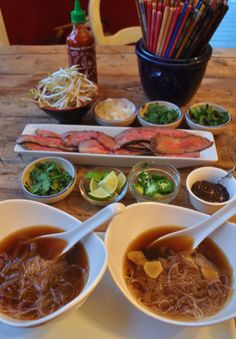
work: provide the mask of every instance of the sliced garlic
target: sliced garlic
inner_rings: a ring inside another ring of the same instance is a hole
[[[147,261],[144,265],[143,269],[144,269],[145,272],[150,278],[155,279],[160,275],[163,270],[163,268],[160,262],[161,261]]]
[[[135,264],[142,266],[147,262],[147,260],[145,256],[142,251],[129,251],[127,255],[127,258]]]

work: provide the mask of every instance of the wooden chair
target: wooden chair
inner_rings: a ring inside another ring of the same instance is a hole
[[[5,26],[4,21],[1,10],[1,7],[0,10],[0,46],[9,46],[9,41],[7,33]]]
[[[124,45],[134,43],[138,41],[141,37],[141,28],[137,26],[133,27],[130,27],[122,29],[115,34],[111,35],[104,35],[101,19],[100,12],[100,0],[89,0],[88,11],[88,17],[90,22],[90,26],[95,38],[97,44],[102,45]]]

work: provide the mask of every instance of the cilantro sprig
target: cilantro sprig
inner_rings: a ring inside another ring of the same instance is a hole
[[[163,105],[156,103],[152,103],[148,105],[147,108],[146,112],[144,114],[143,118],[147,121],[151,123],[162,124],[168,124],[173,122],[178,119],[179,113],[177,110],[173,109],[171,109]]]
[[[49,196],[58,193],[68,186],[71,183],[72,179],[71,175],[67,172],[57,162],[51,161],[43,163],[39,163],[35,165],[34,169],[30,172],[28,181],[25,185],[26,189],[33,194],[41,196],[45,196],[45,195]]]
[[[200,106],[193,108],[192,107],[189,111],[189,115],[193,122],[197,123],[204,126],[218,126],[225,123],[229,120],[229,116],[227,111],[219,111],[215,109],[215,108],[208,104]]]

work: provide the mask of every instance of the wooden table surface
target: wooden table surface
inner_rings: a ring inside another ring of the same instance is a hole
[[[19,107],[19,100],[27,95],[28,91],[42,78],[49,72],[55,71],[60,67],[65,67],[67,62],[65,46],[11,46],[6,48],[0,48],[0,201],[7,199],[25,198],[20,187],[20,175],[23,169],[33,158],[22,156],[13,153],[16,137],[20,135],[25,125],[29,123],[57,123],[57,121],[51,118],[34,104],[29,102],[23,107]],[[189,104],[206,101],[224,105],[233,115],[233,122],[224,133],[215,138],[219,159],[216,166],[229,169],[236,161],[236,49],[213,50],[213,56],[210,61],[203,81],[198,91]],[[137,63],[133,45],[123,47],[97,47],[98,74],[101,97],[125,96],[129,98],[139,105],[147,101],[139,80]],[[84,200],[80,194],[78,186],[79,179],[86,169],[86,166],[77,166],[78,179],[76,187],[72,194],[64,200],[53,205],[58,208],[68,212],[79,219],[83,220],[94,214],[99,208],[91,205]],[[186,175],[194,168],[185,168],[180,170],[182,182],[180,192],[172,204],[191,208],[185,186]],[[127,205],[135,202],[134,198],[128,193],[122,202]],[[101,231],[107,229],[105,224],[98,229]],[[90,117],[85,117],[85,123],[89,122]],[[129,169],[124,170],[128,174]],[[186,127],[183,123],[182,128]],[[185,111],[186,106],[182,109]]]

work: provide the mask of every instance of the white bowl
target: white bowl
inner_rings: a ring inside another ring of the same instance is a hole
[[[227,203],[231,201],[236,194],[236,181],[234,177],[229,178],[225,178],[221,183],[226,188],[229,193],[230,198],[228,201],[220,203],[214,203],[208,202],[198,197],[192,192],[191,188],[193,184],[197,181],[206,180],[214,183],[218,183],[221,178],[225,176],[228,172],[222,169],[215,167],[201,167],[189,173],[186,180],[186,186],[191,204],[197,210],[208,214],[212,214],[221,208]]]
[[[112,220],[106,233],[105,242],[108,252],[108,266],[114,281],[126,298],[138,309],[147,315],[164,322],[176,325],[192,327],[199,326],[207,326],[222,322],[235,317],[236,315],[236,298],[235,293],[224,307],[217,314],[194,321],[181,321],[163,317],[150,311],[139,303],[130,292],[126,285],[123,274],[123,262],[125,254],[129,245],[136,237],[144,232],[159,226],[168,225],[179,225],[185,227],[191,226],[209,217],[202,213],[193,210],[171,205],[148,202],[143,203],[139,203],[127,206],[123,213],[117,216]],[[232,286],[235,291],[236,285],[236,271],[235,248],[236,228],[234,224],[226,223],[209,237],[222,249],[232,268],[233,273]]]
[[[216,104],[203,102],[202,103],[198,103],[191,106],[188,109],[185,116],[186,117],[186,121],[188,125],[191,129],[207,131],[211,132],[213,135],[217,135],[223,132],[232,121],[232,117],[230,113],[222,106]],[[204,106],[207,104],[213,107],[214,107],[215,110],[220,111],[224,111],[228,112],[228,120],[226,123],[216,126],[208,126],[202,125],[193,121],[190,117],[189,112],[190,109],[202,106]]]
[[[128,99],[126,98],[108,98],[98,102],[95,104],[93,109],[94,115],[96,121],[99,125],[108,126],[128,126],[132,124],[136,117],[136,112],[137,110],[135,104]],[[106,115],[108,118],[103,117],[103,115],[99,114],[99,109],[103,109],[103,114],[107,114]],[[122,108],[122,105],[129,105],[130,113],[131,114],[127,114],[127,106]],[[118,117],[115,117],[119,115],[118,111],[125,115],[123,118],[116,118]]]
[[[40,158],[30,163],[24,170],[21,177],[21,186],[23,191],[27,197],[36,201],[51,204],[59,201],[67,197],[73,190],[76,183],[76,171],[74,165],[69,161],[63,158],[59,157],[55,157],[51,156],[53,157],[48,157]],[[61,191],[55,194],[42,196],[34,194],[28,191],[25,185],[28,180],[30,172],[34,169],[35,165],[39,163],[44,163],[48,161],[53,161],[58,163],[66,171],[71,175],[72,179],[72,181]]]
[[[140,124],[144,127],[157,127],[170,128],[174,129],[178,127],[180,124],[183,118],[183,114],[180,108],[176,105],[170,102],[166,101],[152,101],[146,103],[138,109],[137,116]],[[166,124],[161,124],[153,123],[149,122],[143,118],[144,114],[145,111],[149,104],[153,104],[151,103],[157,103],[166,107],[170,109],[173,109],[178,111],[178,118],[174,121],[172,123]]]
[[[0,238],[3,239],[12,233],[22,228],[36,226],[41,226],[45,225],[50,226],[55,226],[64,230],[68,230],[78,226],[81,222],[72,216],[58,209],[38,202],[27,200],[14,199],[0,202],[0,211],[1,219]],[[8,325],[16,327],[29,327],[41,325],[49,321],[53,320],[59,316],[63,315],[70,310],[80,307],[82,304],[97,285],[105,272],[107,264],[107,253],[103,242],[95,233],[91,233],[81,240],[88,256],[89,266],[89,272],[88,279],[83,289],[80,294],[64,306],[60,308],[56,311],[42,318],[31,320],[17,320],[0,313],[0,321]]]

